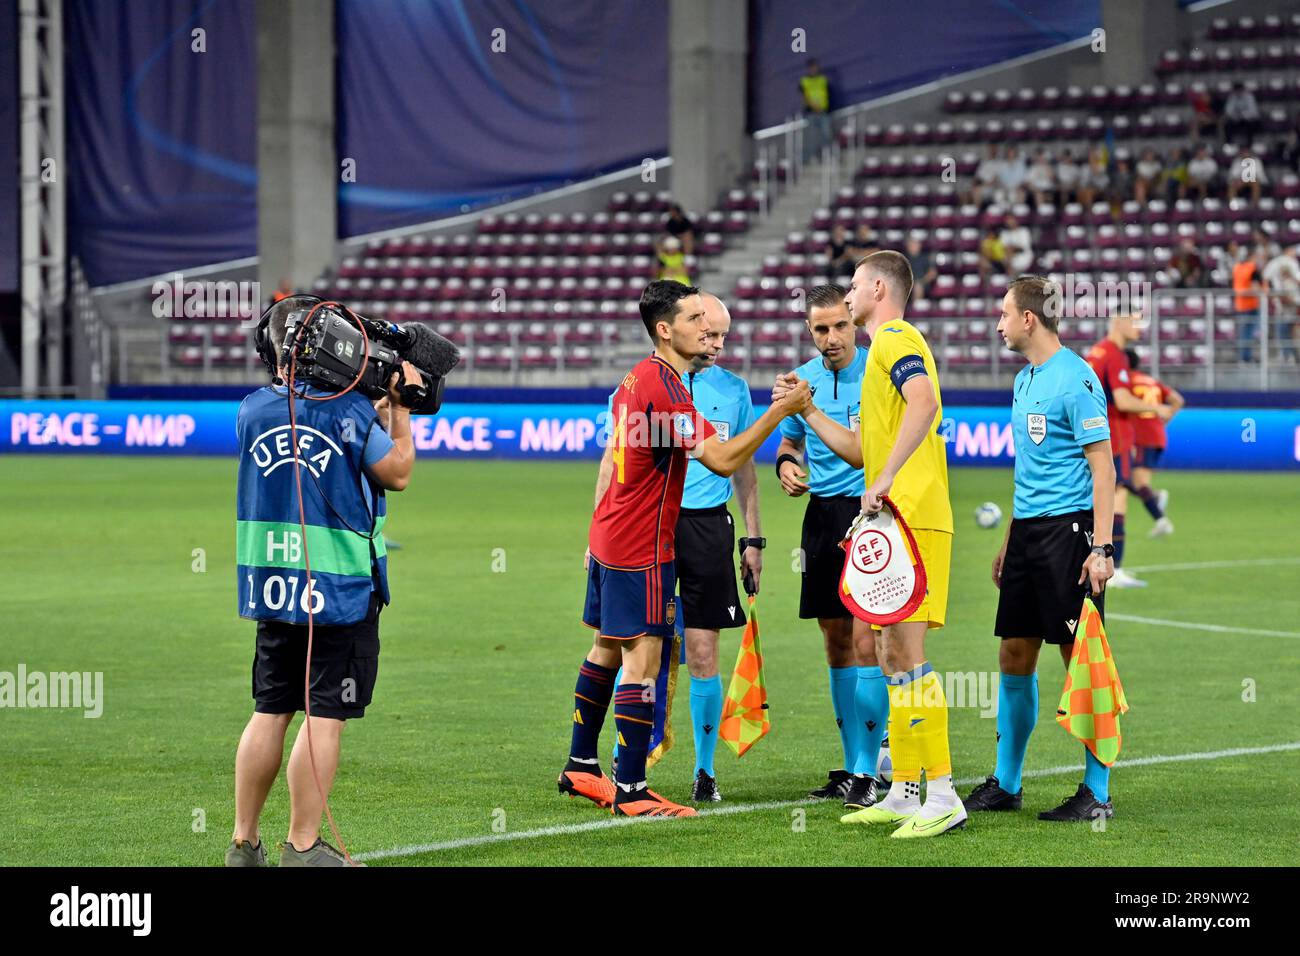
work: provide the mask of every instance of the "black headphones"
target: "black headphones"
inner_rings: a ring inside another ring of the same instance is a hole
[[[274,381],[278,382],[279,355],[269,331],[269,324],[272,312],[283,299],[275,301],[263,312],[254,333],[253,342],[258,355]],[[310,309],[325,301],[317,295],[303,293],[293,293],[283,298],[291,298],[302,301],[300,306]]]

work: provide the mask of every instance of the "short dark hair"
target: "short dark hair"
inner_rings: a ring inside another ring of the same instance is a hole
[[[1048,301],[1053,298],[1060,300],[1061,288],[1052,280],[1044,276],[1031,274],[1024,274],[1014,278],[1007,287],[1018,309],[1032,312],[1042,325],[1053,334],[1058,334],[1059,318],[1059,309],[1048,309]]]
[[[657,341],[655,327],[659,321],[664,320],[671,322],[676,312],[679,301],[686,297],[699,294],[699,288],[671,280],[654,280],[646,285],[640,298],[639,307],[642,320],[647,332],[653,341]]]
[[[818,285],[809,291],[806,302],[809,313],[815,308],[828,308],[843,305],[847,293],[843,287],[834,283]]]
[[[876,271],[884,280],[886,285],[898,298],[900,302],[905,304],[910,296],[914,280],[912,269],[907,257],[895,250],[881,250],[862,257],[855,265],[855,269],[864,266]]]
[[[1140,356],[1136,350],[1131,348],[1126,350],[1126,356],[1128,359],[1131,370],[1137,371],[1140,367]]]
[[[309,309],[322,300],[311,294],[297,293],[285,297],[274,303],[269,311],[268,333],[276,353],[279,354],[283,348],[287,318],[291,313],[304,309]]]

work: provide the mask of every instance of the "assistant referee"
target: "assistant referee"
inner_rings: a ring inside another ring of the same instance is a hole
[[[1018,373],[1013,388],[1012,417],[1015,451],[1013,519],[992,568],[993,582],[1001,589],[994,632],[1001,638],[996,770],[963,801],[967,811],[1019,810],[1023,799],[1021,780],[1027,744],[1038,717],[1039,697],[1036,669],[1042,642],[1057,645],[1064,663],[1068,666],[1084,597],[1090,592],[1099,612],[1104,611],[1104,587],[1114,573],[1112,537],[1114,470],[1104,388],[1094,369],[1073,351],[1062,347],[1058,335],[1058,317],[1049,304],[1060,301],[1060,289],[1045,277],[1026,275],[1012,281],[1004,298],[998,329],[1008,347],[1024,356],[1030,363]],[[1109,770],[1085,748],[1085,777],[1075,793],[1054,809],[1039,814],[1039,820],[1081,821],[1114,814],[1108,791]]]
[[[840,544],[858,514],[864,483],[860,461],[851,462],[826,443],[818,430],[833,422],[852,450],[857,451],[862,379],[869,350],[856,344],[855,328],[841,286],[827,283],[808,292],[806,324],[819,355],[793,371],[794,377],[807,381],[815,391],[814,408],[806,415],[787,418],[781,426],[782,441],[778,449],[777,474],[786,495],[797,498],[811,491],[802,524],[800,551],[801,559],[800,619],[816,619],[823,636],[833,713],[840,736],[845,766],[829,771],[826,783],[808,793],[817,799],[843,799],[846,806],[866,807],[875,799],[877,763],[888,713],[887,694],[876,657],[874,638],[868,625],[852,617],[837,594],[845,556]]]

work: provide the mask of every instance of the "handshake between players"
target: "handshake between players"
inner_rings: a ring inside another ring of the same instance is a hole
[[[622,816],[694,817],[694,809],[670,802],[646,787],[646,765],[655,714],[655,685],[662,662],[664,641],[673,639],[676,621],[677,549],[676,534],[689,458],[716,474],[729,477],[747,463],[782,421],[811,409],[811,388],[804,382],[791,388],[748,428],[724,435],[696,408],[690,387],[683,380],[693,359],[708,352],[711,327],[706,301],[697,288],[659,279],[645,287],[639,309],[654,351],[626,374],[610,402],[610,440],[606,451],[609,479],[598,495],[589,535],[584,623],[595,632],[592,646],[581,664],[575,689],[570,755],[557,781],[560,793],[583,797]],[[613,781],[602,772],[597,754],[599,734],[611,705],[619,739],[619,759]]]

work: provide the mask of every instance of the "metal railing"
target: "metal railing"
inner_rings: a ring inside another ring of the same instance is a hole
[[[1210,391],[1219,390],[1260,391],[1300,389],[1300,317],[1295,299],[1280,294],[1260,295],[1257,307],[1247,311],[1236,310],[1234,293],[1220,289],[1148,289],[1125,306],[1146,319],[1135,347],[1144,370],[1180,388]],[[999,301],[989,298],[986,312],[934,316],[913,305],[908,318],[926,337],[946,385],[970,387],[1006,387],[1025,360],[1007,349],[997,331]],[[782,300],[760,301],[761,318],[736,320],[722,363],[758,387],[764,386],[768,375],[795,366],[816,355],[801,317],[795,314],[775,319],[786,307]],[[1059,326],[1063,344],[1085,355],[1091,346],[1107,336],[1108,316],[1120,310],[1092,309],[1083,301],[1069,304]]]
[[[1237,311],[1233,293],[1222,289],[1161,289],[1146,291],[1130,305],[1148,319],[1136,347],[1145,369],[1182,389],[1262,391],[1300,388],[1299,340],[1300,324],[1295,303],[1277,294],[1260,296],[1257,310]],[[461,322],[441,330],[455,336],[463,356],[454,378],[457,384],[508,387],[530,384],[601,384],[610,382],[649,350],[642,325],[631,317],[586,321],[532,322],[489,319]],[[997,301],[988,299],[986,312],[935,316],[913,305],[909,318],[926,336],[946,384],[971,387],[1007,387],[1024,360],[1006,348],[997,332]],[[157,349],[159,380],[165,383],[259,381],[262,373],[249,338],[237,363],[215,359],[214,347],[240,347],[214,341],[216,323],[192,323],[193,340],[173,344],[152,329],[120,329],[106,339],[103,361],[118,382],[131,381],[127,352],[140,356]],[[804,321],[781,300],[762,300],[759,310],[769,317],[736,320],[721,363],[761,388],[772,374],[795,367],[815,355]],[[1078,303],[1067,303],[1060,329],[1064,344],[1082,353],[1107,334],[1107,311],[1100,309],[1078,311]],[[176,351],[197,344],[201,358],[197,365],[178,362]]]

